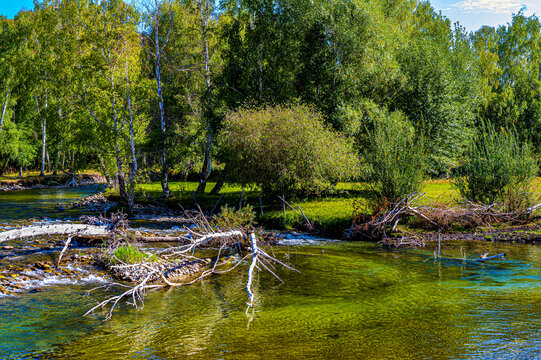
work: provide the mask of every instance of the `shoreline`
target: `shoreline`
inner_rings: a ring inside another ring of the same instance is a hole
[[[451,231],[438,233],[437,231],[422,232],[422,231],[417,232],[409,231],[399,236],[391,237],[378,241],[383,247],[398,247],[405,248],[424,247],[430,244],[436,244],[438,240],[446,242],[461,241],[485,242],[489,243],[493,242],[537,245],[541,243],[541,224],[534,222],[526,224],[509,225],[499,228],[491,228],[481,227],[455,232]]]
[[[61,175],[46,175],[43,177],[24,178],[11,180],[0,180],[0,192],[5,191],[19,191],[23,190],[46,189],[64,188],[73,187],[69,182],[71,181],[71,177],[67,175],[63,174]],[[92,174],[79,174],[75,175],[76,186],[86,185],[101,184],[107,183],[106,178],[98,173],[94,173]]]

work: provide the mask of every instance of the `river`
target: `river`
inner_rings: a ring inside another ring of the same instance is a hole
[[[106,284],[103,278],[90,276],[84,281],[46,284],[41,291],[0,298],[0,358],[140,359],[294,359],[298,358],[343,359],[541,359],[541,248],[536,245],[467,242],[444,244],[442,252],[447,259],[436,261],[431,257],[433,249],[386,250],[373,243],[317,240],[296,242],[294,235],[287,245],[275,248],[273,253],[299,270],[301,274],[285,269],[275,269],[283,284],[268,273],[259,273],[255,282],[256,302],[253,313],[245,314],[247,298],[245,287],[248,263],[236,271],[187,287],[148,293],[144,308],[136,310],[128,305],[119,306],[111,321],[104,321],[105,311],[83,318],[81,314],[107,296],[120,293],[118,288],[104,288],[88,293],[90,289]],[[19,220],[39,216],[41,221],[60,220],[65,214],[56,212],[55,207],[94,192],[97,188],[46,190],[0,194],[0,216],[5,227]],[[507,253],[507,259],[484,263],[458,262],[460,246],[471,259],[482,252]]]

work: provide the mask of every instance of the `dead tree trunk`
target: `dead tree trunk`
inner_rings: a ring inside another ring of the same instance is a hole
[[[101,226],[81,224],[56,224],[52,225],[47,225],[33,226],[2,232],[0,234],[0,243],[2,242],[16,239],[55,235],[68,235],[72,236],[76,235],[87,236],[108,236],[110,233],[105,226]]]

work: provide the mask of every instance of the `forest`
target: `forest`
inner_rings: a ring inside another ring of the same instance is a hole
[[[33,10],[21,10],[12,20],[0,16],[0,358],[151,359],[345,358],[360,359],[539,358],[541,245],[541,21],[536,15],[514,14],[509,24],[470,31],[436,11],[427,0],[35,0]]]
[[[496,28],[485,26],[471,33],[434,10],[430,3],[413,0],[221,0],[144,0],[132,2],[120,0],[36,0],[34,9],[0,21],[0,173],[30,169],[46,172],[74,174],[82,169],[97,168],[131,208],[137,184],[160,180],[164,199],[170,197],[169,177],[198,180],[197,192],[206,192],[210,175],[218,182],[211,191],[218,193],[224,182],[260,187],[264,194],[323,194],[342,181],[370,181],[379,185],[380,198],[392,200],[411,192],[425,177],[444,178],[485,168],[484,176],[493,173],[495,165],[468,162],[476,153],[498,153],[501,161],[518,158],[518,163],[503,170],[529,179],[537,172],[536,159],[541,151],[541,25],[538,17],[516,13],[509,24]],[[497,193],[472,191],[473,185],[458,183],[462,193],[477,201],[493,201]]]

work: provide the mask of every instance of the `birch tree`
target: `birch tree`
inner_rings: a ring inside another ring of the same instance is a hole
[[[176,64],[168,64],[172,59],[167,56],[166,52],[172,32],[174,20],[173,16],[172,5],[169,0],[152,0],[144,5],[147,18],[146,23],[148,30],[147,38],[149,43],[148,51],[153,63],[152,69],[156,84],[155,85],[160,123],[161,143],[161,180],[162,190],[164,198],[169,198],[171,195],[168,182],[169,167],[167,157],[167,145],[168,123],[165,112],[164,95],[164,87],[167,82],[165,70],[164,68],[168,65],[175,67]]]

